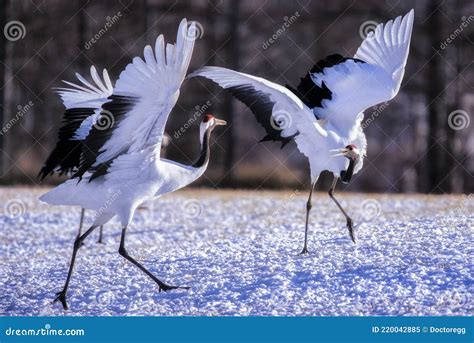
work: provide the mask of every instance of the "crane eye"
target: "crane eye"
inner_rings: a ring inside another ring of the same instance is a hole
[[[352,151],[357,147],[353,144],[350,144],[345,147],[345,148],[351,151]]]

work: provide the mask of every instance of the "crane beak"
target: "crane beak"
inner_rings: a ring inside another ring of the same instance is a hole
[[[215,124],[216,126],[221,125],[227,125],[227,122],[224,120],[220,120],[222,119],[215,118]]]
[[[338,149],[330,150],[330,152],[338,152],[330,157],[344,156],[347,156],[348,150],[345,148],[341,149]]]

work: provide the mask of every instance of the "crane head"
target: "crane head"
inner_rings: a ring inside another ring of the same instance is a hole
[[[227,123],[226,121],[219,119],[215,117],[211,114],[208,114],[204,115],[202,123],[200,125],[200,140],[202,144],[203,140],[203,139],[206,132],[210,133],[216,126],[222,125],[226,125]]]
[[[354,170],[355,165],[359,162],[360,156],[358,148],[353,144],[348,144],[344,149],[339,149],[331,150],[331,152],[338,152],[331,157],[339,156],[343,156],[349,159],[349,165],[346,170],[341,171],[340,175],[343,183],[349,183],[352,177]]]
[[[228,123],[224,120],[222,120],[215,117],[211,114],[206,114],[203,118],[202,124],[200,125],[204,125],[207,128],[214,127],[220,125],[225,125]]]
[[[337,154],[332,155],[332,157],[343,156],[355,162],[359,159],[360,154],[358,149],[354,144],[350,144],[345,147],[346,148],[340,149],[329,150],[332,152],[337,152]]]

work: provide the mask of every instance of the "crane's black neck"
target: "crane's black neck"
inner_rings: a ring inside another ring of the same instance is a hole
[[[191,166],[195,168],[200,168],[204,166],[209,162],[210,152],[210,138],[211,128],[208,128],[204,134],[199,157],[196,162]]]
[[[340,172],[341,181],[346,184],[348,184],[351,180],[352,178],[355,165],[359,162],[359,157],[355,158],[350,158],[349,161],[349,165],[347,169]]]

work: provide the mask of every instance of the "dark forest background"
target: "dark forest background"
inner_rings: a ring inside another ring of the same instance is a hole
[[[415,8],[415,26],[406,72],[400,93],[393,101],[365,112],[368,153],[363,168],[347,190],[378,192],[469,193],[474,190],[474,130],[471,122],[474,105],[474,72],[473,63],[474,1],[446,0],[398,1],[256,1],[204,0],[190,1],[134,0],[111,1],[1,0],[0,5],[0,20],[4,29],[0,42],[0,105],[0,184],[37,183],[36,175],[54,145],[63,112],[62,102],[51,88],[61,86],[61,80],[75,81],[75,71],[89,77],[90,65],[108,69],[113,81],[134,56],[141,55],[145,44],[153,44],[159,33],[164,33],[167,40],[174,43],[179,20],[184,17],[198,22],[200,38],[196,44],[190,71],[204,65],[218,65],[257,75],[279,83],[296,85],[301,77],[319,60],[332,53],[352,56],[361,42],[361,36],[375,23],[384,22]],[[167,130],[171,139],[165,157],[190,164],[198,155],[198,119],[177,139],[174,134],[210,102],[210,112],[232,123],[214,136],[210,167],[199,184],[214,187],[248,187],[257,188],[298,187],[309,182],[308,162],[292,143],[281,150],[278,143],[258,143],[264,133],[247,109],[211,83],[203,80],[192,79],[185,82],[178,105],[170,117]],[[20,36],[7,39],[7,25],[13,21],[21,22]],[[319,187],[326,187],[327,179],[323,177]],[[61,178],[52,178],[47,182],[58,182]]]

